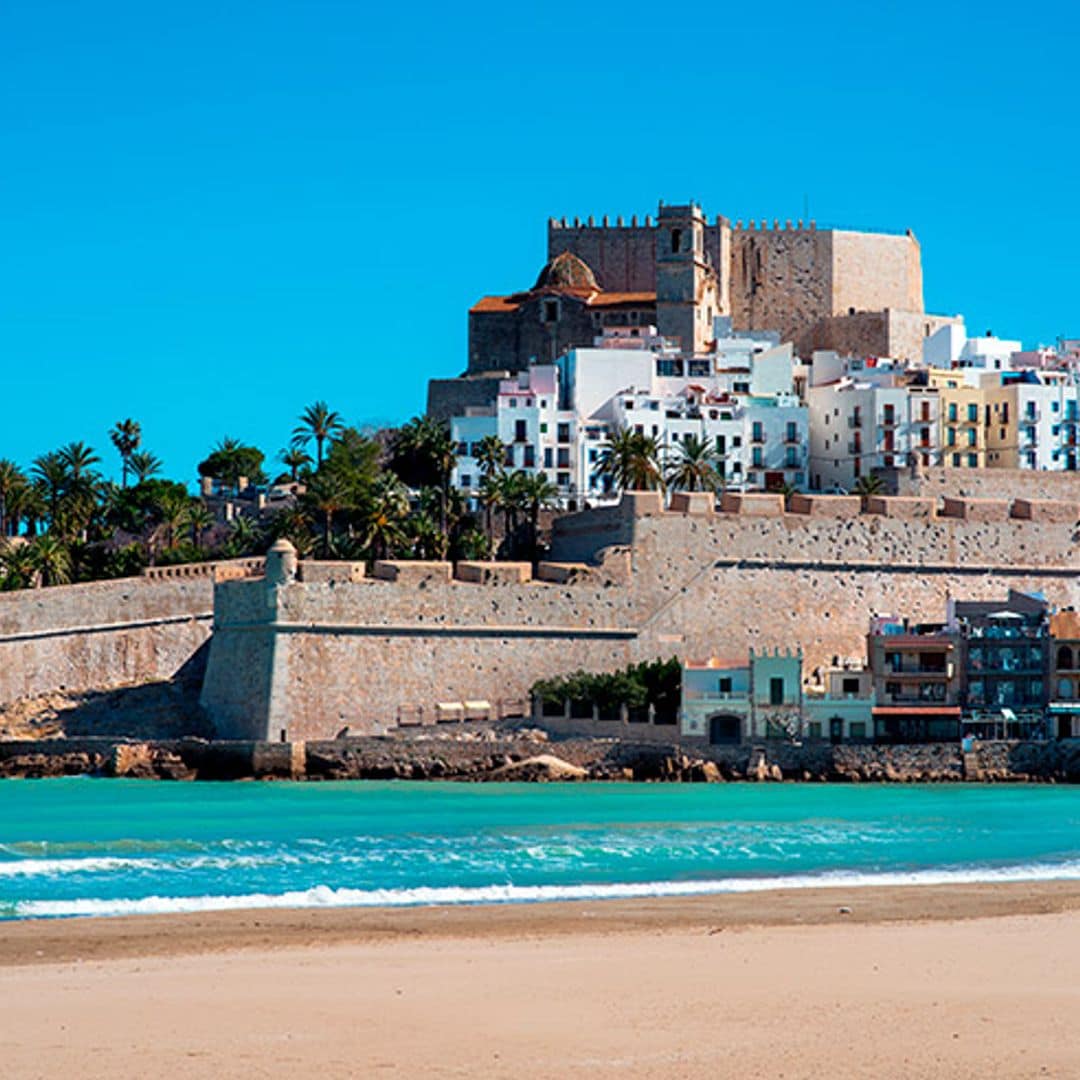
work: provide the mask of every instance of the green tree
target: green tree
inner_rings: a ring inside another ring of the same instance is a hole
[[[71,579],[72,563],[70,553],[67,547],[59,538],[46,534],[35,538],[28,546],[30,564],[34,571],[37,584],[41,586],[49,586],[68,583]]]
[[[506,455],[506,446],[496,434],[489,434],[482,437],[476,445],[474,456],[482,477],[487,478],[505,469]]]
[[[401,481],[392,473],[383,473],[375,483],[366,506],[364,517],[363,547],[369,551],[372,559],[385,559],[406,541],[405,525],[409,515],[408,493]]]
[[[183,524],[189,531],[191,544],[199,551],[203,551],[205,533],[215,525],[214,515],[206,505],[200,499],[189,499],[183,518]]]
[[[315,473],[309,482],[301,501],[313,518],[321,523],[322,531],[319,552],[322,558],[334,558],[335,548],[333,540],[333,516],[351,505],[349,483],[339,470],[325,469]]]
[[[634,490],[655,490],[663,485],[659,460],[659,446],[656,439],[627,428],[621,428],[612,433],[601,448],[598,469],[600,475],[610,477],[617,491]]]
[[[251,484],[262,484],[266,482],[266,477],[262,467],[265,459],[264,454],[254,446],[247,445],[226,436],[197,467],[200,476],[216,479],[231,487],[234,493],[238,493],[240,478],[246,478]]]
[[[147,451],[138,451],[130,454],[126,465],[137,484],[143,483],[160,473],[163,467],[162,461],[152,453]]]
[[[27,477],[14,462],[0,458],[0,538],[15,534],[17,531],[19,507],[29,483]]]
[[[864,497],[881,493],[884,486],[883,480],[879,475],[871,473],[858,478],[855,484],[851,490],[851,494],[858,495]]]
[[[325,401],[318,401],[306,408],[300,416],[298,425],[292,433],[292,447],[306,447],[313,439],[316,447],[316,469],[321,468],[324,456],[324,448],[329,441],[343,431],[344,425],[339,414],[329,409]]]
[[[128,418],[117,423],[108,434],[121,459],[122,469],[122,487],[127,487],[129,470],[131,466],[132,455],[136,452],[141,444],[141,425],[133,419]]]
[[[0,538],[0,589],[5,591],[32,587],[34,582],[35,571],[30,544],[10,538]]]
[[[721,486],[721,479],[717,468],[718,458],[715,449],[708,440],[703,440],[693,435],[687,435],[684,440],[678,443],[678,455],[667,471],[667,485],[676,490],[714,492]]]
[[[302,447],[293,446],[280,452],[279,459],[290,471],[291,482],[298,483],[300,471],[312,465],[312,458]]]
[[[541,511],[554,505],[558,496],[558,488],[541,472],[525,474],[520,482],[521,499],[529,514],[530,530],[530,542],[533,558],[537,559],[539,550],[539,519]]]

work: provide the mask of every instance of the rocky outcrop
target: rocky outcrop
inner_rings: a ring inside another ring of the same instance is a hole
[[[536,729],[474,731],[459,729],[306,743],[210,742],[196,738],[173,741],[86,739],[58,739],[29,742],[0,741],[0,776],[39,777],[87,774],[144,779],[242,779],[522,781],[592,780],[688,783],[810,781],[936,783],[979,780],[990,781],[1080,782],[1080,741],[1037,743],[1013,742],[982,743],[965,753],[955,744],[892,746],[848,746],[772,744],[762,747],[708,747],[632,742],[609,738],[572,738],[553,741]]]

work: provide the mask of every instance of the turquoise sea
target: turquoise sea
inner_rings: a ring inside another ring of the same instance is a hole
[[[1080,878],[1080,786],[699,785],[582,784],[578,785],[347,783],[167,783],[74,778],[44,781],[0,780],[0,918],[193,911],[234,908],[491,902],[689,894],[814,885]]]

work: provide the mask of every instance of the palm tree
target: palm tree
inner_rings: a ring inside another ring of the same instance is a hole
[[[883,490],[884,484],[880,475],[871,473],[871,474],[860,476],[851,490],[851,494],[853,494],[865,497],[877,494]]]
[[[122,487],[126,488],[129,468],[131,467],[132,456],[141,444],[141,425],[131,418],[119,421],[109,433],[109,437],[120,456],[122,465]]]
[[[71,579],[71,558],[67,547],[56,537],[47,534],[35,538],[28,546],[29,562],[33,569],[39,586],[48,586],[68,583]]]
[[[35,573],[30,544],[9,538],[0,538],[0,589],[7,590],[27,588],[33,584]]]
[[[14,462],[6,459],[0,459],[0,539],[17,531],[17,520],[16,509],[21,495],[29,485],[25,475]]]
[[[662,486],[662,476],[659,461],[659,446],[656,439],[627,428],[615,430],[601,449],[598,470],[601,475],[610,476],[618,490],[654,490]]]
[[[161,472],[163,464],[160,458],[148,451],[137,451],[130,455],[127,465],[137,484],[142,483]]]
[[[482,437],[476,445],[473,455],[478,465],[482,477],[487,478],[504,469],[506,458],[506,446],[496,434],[490,434]]]
[[[322,521],[322,540],[320,554],[325,558],[331,558],[334,549],[332,538],[333,515],[349,506],[349,489],[347,484],[337,471],[332,470],[327,472],[317,472],[310,481],[303,499],[310,512]]]
[[[96,454],[94,450],[79,440],[68,444],[58,451],[58,456],[63,465],[68,469],[73,480],[78,481],[90,476],[92,466],[99,463],[101,459]]]
[[[186,524],[193,500],[179,485],[170,485],[161,492],[154,505],[155,513],[164,532],[166,549],[171,550],[176,548],[179,530]]]
[[[56,525],[69,474],[66,465],[57,452],[50,452],[35,459],[33,464],[34,484],[40,496],[51,525]]]
[[[205,534],[215,523],[215,517],[208,507],[198,499],[191,499],[188,504],[183,516],[182,524],[190,530],[192,544],[198,549],[202,549],[202,541]]]
[[[539,519],[541,510],[553,506],[558,495],[558,489],[542,471],[530,475],[526,474],[520,483],[521,497],[529,512],[530,518],[530,536],[534,560],[539,549]]]
[[[323,461],[325,443],[345,429],[339,413],[330,410],[325,401],[317,401],[305,409],[301,415],[299,424],[294,430],[292,436],[292,446],[297,447],[305,447],[313,438],[316,445],[316,469],[321,468]]]
[[[312,464],[312,457],[301,447],[295,445],[280,452],[279,457],[281,462],[290,469],[291,479],[294,484],[298,482],[300,470]]]
[[[714,492],[723,484],[717,468],[718,457],[714,448],[710,441],[700,439],[693,435],[687,435],[683,441],[677,444],[679,449],[679,458],[669,467],[666,480],[669,486],[677,490]]]
[[[396,476],[388,473],[379,477],[372,491],[365,515],[363,546],[369,550],[373,559],[386,559],[391,551],[405,540],[404,523],[408,517],[409,509],[408,492]]]
[[[510,473],[503,472],[491,478],[489,482],[493,489],[492,495],[495,506],[504,514],[504,542],[508,550],[513,548],[515,535],[518,529],[519,516],[528,506],[527,496],[524,485],[529,475],[519,470]]]

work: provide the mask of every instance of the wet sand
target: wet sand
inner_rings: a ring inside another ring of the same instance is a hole
[[[0,925],[0,1068],[4,1077],[270,1077],[301,1076],[516,1077],[1075,1077],[1080,1071],[1080,882],[904,888],[819,889],[664,900],[458,908],[236,912],[182,916],[23,922]]]

